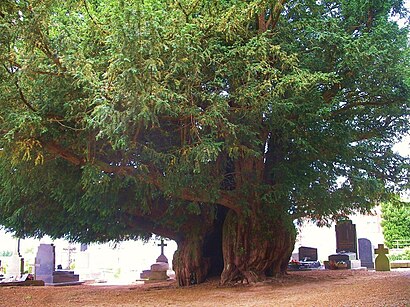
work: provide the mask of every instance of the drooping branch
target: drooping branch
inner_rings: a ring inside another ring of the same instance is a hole
[[[350,103],[347,104],[339,109],[335,110],[329,115],[333,118],[348,111],[360,106],[375,107],[382,107],[393,104],[398,104],[397,100],[390,100],[392,101],[382,103],[373,101],[369,101],[365,102],[361,101],[357,101]]]
[[[55,142],[50,141],[52,142],[42,142],[43,147],[51,154],[56,155],[54,156],[59,156],[65,160],[77,166],[81,166],[85,164],[86,160],[73,152],[63,147]]]
[[[153,165],[148,166],[148,172],[139,171],[140,168],[135,166],[123,165],[114,165],[98,160],[94,160],[93,164],[99,167],[103,172],[125,176],[132,176],[137,178],[143,182],[150,184],[162,191],[164,191],[164,186],[161,179],[162,175]],[[238,196],[229,191],[219,191],[219,196],[213,198],[208,192],[198,193],[186,188],[179,193],[175,193],[175,197],[177,197],[188,201],[210,203],[219,204],[233,210],[238,213],[240,210]],[[78,166],[84,166],[87,162],[86,158],[80,156],[68,149],[54,142],[44,142],[42,145],[49,153],[60,157],[72,164]]]
[[[19,84],[18,79],[15,80],[15,85],[19,94],[20,98],[25,105],[31,110],[34,112],[37,112],[37,110],[29,103],[22,90]],[[3,66],[10,75],[14,74],[13,73],[4,63]]]

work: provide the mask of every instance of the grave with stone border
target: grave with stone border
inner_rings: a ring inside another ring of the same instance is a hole
[[[55,246],[52,244],[41,244],[38,248],[37,254],[35,258],[35,280],[40,280],[44,281],[45,285],[55,286],[58,285],[73,285],[79,284],[83,283],[79,281],[79,275],[74,273],[73,271],[61,270],[55,270]]]
[[[336,253],[329,256],[328,258],[329,260],[325,262],[325,267],[328,269],[338,268],[357,269],[361,268],[361,261],[357,259],[357,242],[356,227],[351,220],[344,220],[339,222],[335,225],[336,239]]]
[[[298,250],[298,254],[297,259],[299,260],[294,259],[289,263],[288,268],[288,269],[293,270],[299,270],[316,269],[320,267],[321,265],[319,261],[318,260],[318,255],[317,250],[316,248],[310,247],[301,246]]]

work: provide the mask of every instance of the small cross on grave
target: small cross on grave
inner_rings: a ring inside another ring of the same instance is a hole
[[[63,248],[64,251],[67,251],[68,257],[68,264],[66,269],[69,270],[70,270],[72,262],[73,262],[72,255],[72,254],[76,252],[76,247],[73,247],[71,243],[70,242],[67,248]]]
[[[377,256],[375,260],[375,267],[376,271],[390,271],[390,262],[386,255],[387,253],[388,255],[389,251],[388,249],[384,247],[384,244],[378,244],[378,248],[376,249],[375,250],[375,254],[377,254]]]
[[[164,247],[168,245],[166,244],[165,244],[163,239],[161,239],[161,243],[157,245],[161,247],[161,254],[157,259],[157,260],[155,261],[160,262],[168,263],[168,260],[164,254]]]

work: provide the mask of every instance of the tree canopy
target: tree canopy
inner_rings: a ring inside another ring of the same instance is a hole
[[[271,265],[283,266],[286,259],[279,260],[272,254],[264,267],[251,269],[252,250],[260,249],[247,236],[264,233],[260,238],[273,238],[283,230],[282,239],[274,241],[276,253],[288,255],[294,241],[292,220],[309,217],[321,225],[357,210],[365,212],[408,184],[408,160],[394,153],[391,148],[409,129],[409,55],[407,27],[400,28],[392,17],[408,17],[401,0],[314,1],[310,0],[247,0],[151,0],[139,1],[107,0],[48,0],[42,1],[4,0],[0,7],[0,223],[19,236],[50,236],[85,242],[145,238],[154,233],[180,242],[196,238],[203,242],[216,240],[215,224],[224,228],[223,245],[233,245],[231,252],[224,249],[224,267],[231,260],[245,278],[264,271]],[[241,254],[241,261],[231,256]]]

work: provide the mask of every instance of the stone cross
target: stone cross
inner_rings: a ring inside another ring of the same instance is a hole
[[[161,255],[165,254],[164,253],[164,247],[168,245],[166,244],[164,244],[164,240],[162,238],[161,240],[161,244],[159,244],[157,245],[161,247]]]
[[[388,249],[384,247],[384,244],[378,244],[378,248],[376,249],[375,250],[375,254],[377,254],[377,256],[375,260],[375,267],[376,271],[390,271],[390,262],[386,255],[389,251]]]
[[[165,242],[163,241],[165,240],[161,239],[161,244],[159,244],[157,245],[161,247],[161,255],[157,258],[156,262],[163,263],[168,263],[168,259],[167,258],[164,254],[164,247],[168,245],[163,243]]]
[[[70,269],[72,262],[72,254],[75,253],[76,249],[76,247],[73,247],[71,243],[70,242],[67,248],[63,248],[64,251],[67,251],[68,255],[68,259],[67,263],[68,261],[67,268],[65,269],[69,270],[70,270]]]

